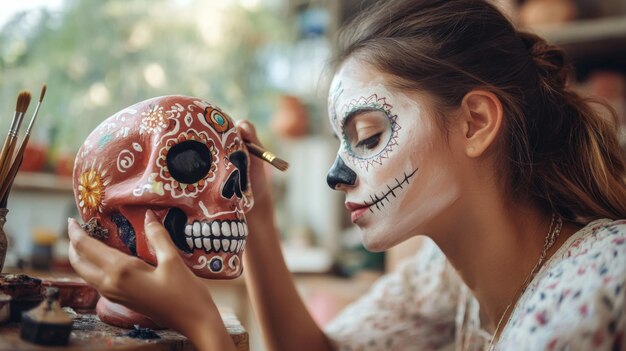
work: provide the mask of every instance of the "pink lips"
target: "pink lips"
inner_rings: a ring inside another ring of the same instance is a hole
[[[350,202],[346,202],[345,207],[350,211],[352,224],[353,223],[357,223],[356,222],[369,208],[369,206],[361,204],[358,204]]]

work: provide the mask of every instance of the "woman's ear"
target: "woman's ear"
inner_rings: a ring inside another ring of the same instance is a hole
[[[465,95],[461,103],[462,118],[465,149],[466,155],[470,157],[478,157],[484,154],[499,134],[502,123],[503,115],[503,110],[499,98],[494,94],[490,92],[482,90],[472,90]]]

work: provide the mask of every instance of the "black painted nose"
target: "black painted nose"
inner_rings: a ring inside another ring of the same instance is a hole
[[[327,175],[327,183],[331,189],[336,189],[337,185],[341,184],[350,185],[354,185],[356,181],[356,173],[349,168],[344,162],[340,156],[337,157],[334,163],[331,167]]]
[[[241,186],[240,173],[238,169],[231,174],[225,183],[222,190],[222,196],[227,199],[230,199],[234,195],[241,199],[243,197],[242,192]]]
[[[248,159],[246,154],[242,151],[236,151],[228,156],[229,161],[237,168],[229,177],[222,188],[222,197],[229,199],[235,194],[240,200],[243,196],[243,192],[247,190],[248,186],[247,170],[248,166]]]
[[[240,171],[240,186],[241,190],[246,191],[248,187],[248,158],[246,154],[242,151],[237,151],[228,156],[230,162],[234,164],[236,168]]]

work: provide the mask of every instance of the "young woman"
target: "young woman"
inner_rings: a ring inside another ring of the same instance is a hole
[[[247,216],[250,230],[245,258],[247,286],[268,347],[273,350],[483,350],[487,348],[507,350],[617,350],[626,348],[626,193],[624,156],[617,143],[614,121],[601,118],[588,103],[567,87],[568,68],[561,50],[530,34],[518,31],[495,7],[483,0],[394,0],[381,3],[355,20],[345,32],[328,103],[330,124],[341,143],[336,161],[328,173],[329,186],[344,193],[352,221],[361,229],[365,247],[375,251],[385,250],[419,233],[433,239],[398,271],[382,278],[368,294],[352,305],[323,331],[316,325],[297,294],[281,256],[269,188],[258,160],[252,160],[252,177],[256,206]],[[87,236],[72,219],[69,225],[72,264],[83,277],[113,301],[120,302],[186,334],[200,349],[234,350],[206,288],[183,264],[165,230],[148,210],[145,228],[159,259],[156,268],[109,248]],[[238,125],[245,138],[258,143],[252,124],[244,122]],[[175,311],[161,301],[177,301]]]

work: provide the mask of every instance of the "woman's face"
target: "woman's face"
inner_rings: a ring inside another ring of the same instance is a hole
[[[347,208],[351,215],[351,220],[362,230],[365,247],[373,251],[384,250],[417,234],[426,234],[445,218],[444,213],[459,198],[458,168],[454,160],[453,154],[444,134],[437,125],[424,97],[390,88],[388,76],[355,59],[348,59],[334,77],[329,94],[329,118],[333,130],[341,142],[336,162],[330,170],[327,179],[330,186],[345,193]]]

